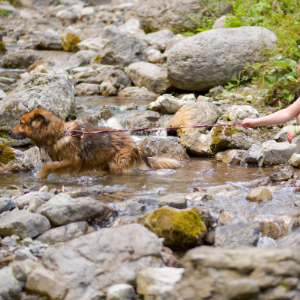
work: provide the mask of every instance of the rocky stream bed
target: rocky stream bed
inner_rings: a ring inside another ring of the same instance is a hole
[[[239,127],[191,129],[163,130],[152,133],[133,133],[132,137],[148,156],[171,157],[182,162],[182,168],[140,171],[124,175],[114,175],[96,171],[77,175],[50,176],[45,180],[38,179],[37,174],[48,158],[28,139],[15,141],[7,137],[7,132],[18,123],[23,114],[37,108],[47,109],[66,120],[102,125],[117,129],[228,124],[250,117],[257,117],[273,112],[274,108],[264,106],[266,96],[253,84],[227,91],[223,86],[242,69],[246,61],[263,61],[263,48],[275,47],[277,38],[274,33],[262,27],[221,28],[208,31],[189,38],[164,28],[182,29],[195,26],[182,16],[181,5],[191,14],[201,8],[199,2],[141,0],[132,2],[118,1],[75,1],[71,0],[47,1],[23,0],[21,9],[0,1],[0,10],[8,12],[0,21],[0,100],[0,300],[80,300],[118,300],[257,299],[261,300],[300,299],[300,138],[295,138],[292,144],[287,143],[287,133],[296,120],[284,125],[250,129]],[[248,105],[254,98],[257,106]]]

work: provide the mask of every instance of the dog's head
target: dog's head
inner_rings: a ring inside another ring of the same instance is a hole
[[[34,138],[33,134],[37,129],[40,131],[46,128],[49,124],[51,119],[54,115],[50,112],[40,109],[36,109],[29,113],[22,116],[18,125],[13,128],[13,129],[9,131],[8,135],[12,138],[15,139],[24,139],[28,137],[30,138]]]

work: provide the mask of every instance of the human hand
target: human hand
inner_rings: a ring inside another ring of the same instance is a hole
[[[246,118],[241,122],[241,126],[242,126],[246,129],[250,128],[248,127],[252,127],[256,126],[254,124],[254,120],[257,120],[254,118]]]
[[[289,143],[292,143],[292,141],[296,136],[297,138],[297,135],[294,130],[294,128],[293,128],[289,130],[287,134],[287,138]]]

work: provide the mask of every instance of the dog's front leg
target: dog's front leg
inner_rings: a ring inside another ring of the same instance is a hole
[[[72,173],[70,172],[74,171],[73,162],[69,161],[55,161],[45,165],[40,171],[38,174],[38,178],[43,179],[47,178],[49,174],[54,173],[62,173],[60,174],[67,173]]]

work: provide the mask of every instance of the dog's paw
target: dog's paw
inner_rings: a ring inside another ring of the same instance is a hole
[[[41,179],[46,179],[47,178],[49,174],[45,172],[44,173],[42,169],[38,174],[38,178]]]

